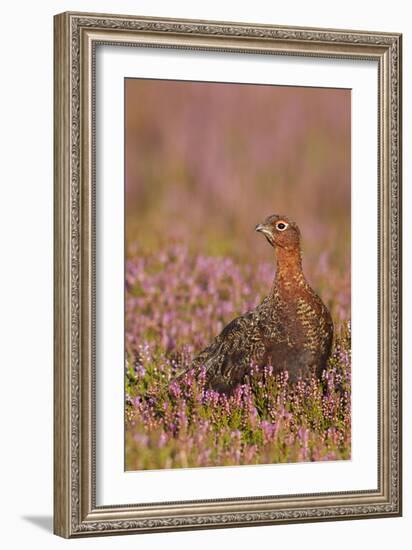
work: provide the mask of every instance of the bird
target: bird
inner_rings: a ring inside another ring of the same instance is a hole
[[[235,388],[247,380],[252,364],[259,368],[271,366],[275,374],[287,371],[289,383],[293,383],[302,377],[313,375],[320,379],[330,357],[333,340],[333,322],[330,312],[316,292],[311,288],[304,275],[302,267],[301,234],[297,224],[284,215],[273,214],[267,217],[264,222],[256,225],[255,230],[263,234],[275,253],[275,274],[273,283],[269,293],[257,307],[233,319],[192,361],[189,367],[175,378],[180,378],[187,370],[203,368],[205,372],[206,387],[221,393],[230,395]]]

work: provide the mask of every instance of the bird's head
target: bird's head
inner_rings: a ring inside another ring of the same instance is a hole
[[[266,218],[266,219],[263,223],[256,225],[256,231],[263,233],[270,244],[274,247],[279,247],[288,250],[300,249],[300,231],[296,223],[287,218],[286,216],[274,214]]]

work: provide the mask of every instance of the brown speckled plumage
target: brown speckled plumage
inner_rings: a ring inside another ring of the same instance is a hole
[[[292,382],[298,378],[312,372],[320,377],[330,355],[333,336],[333,324],[329,311],[307,282],[302,271],[300,237],[300,232],[297,225],[284,216],[273,215],[257,226],[255,230],[262,232],[275,250],[276,262],[276,276],[269,295],[254,309],[232,320],[212,342],[194,360],[190,368],[204,366],[209,387],[221,392],[229,393],[240,383],[244,381],[252,363],[259,366],[272,365],[277,373],[286,369]]]

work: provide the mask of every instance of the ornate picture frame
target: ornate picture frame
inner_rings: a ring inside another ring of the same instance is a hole
[[[390,33],[287,27],[226,22],[181,20],[80,13],[63,13],[54,17],[54,41],[55,162],[54,171],[54,312],[54,533],[67,538],[94,535],[154,532],[333,520],[399,516],[401,512],[401,247],[401,34]],[[282,495],[127,504],[99,505],[96,499],[96,293],[96,192],[95,125],[96,47],[107,44],[112,46],[143,47],[197,51],[236,52],[240,55],[279,55],[318,59],[369,60],[377,63],[378,131],[377,142],[378,218],[378,410],[377,489],[330,493]]]

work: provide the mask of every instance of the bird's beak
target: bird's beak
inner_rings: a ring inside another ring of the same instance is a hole
[[[261,232],[269,237],[272,237],[272,233],[270,229],[267,225],[263,224],[259,224],[257,225],[256,225],[255,229],[257,232]]]

